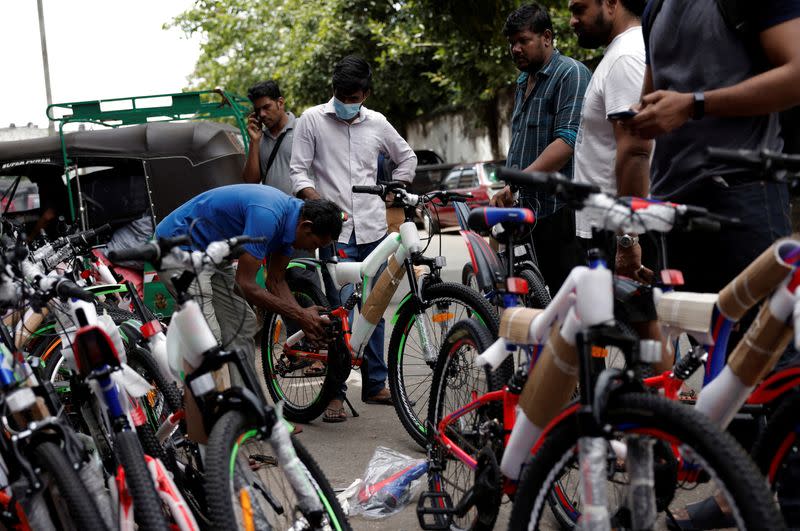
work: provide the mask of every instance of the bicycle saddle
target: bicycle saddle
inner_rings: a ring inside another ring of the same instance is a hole
[[[535,223],[535,216],[532,210],[525,208],[508,208],[483,207],[473,209],[470,213],[468,220],[468,224],[471,229],[480,232],[489,232],[494,225],[503,223],[506,229],[512,229],[524,225],[531,225]]]

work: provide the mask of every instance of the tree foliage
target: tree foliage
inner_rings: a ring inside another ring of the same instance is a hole
[[[303,0],[196,0],[195,5],[170,23],[188,33],[202,35],[202,51],[191,80],[192,88],[222,87],[240,93],[259,80],[272,78],[278,81],[291,109],[298,111],[330,99],[331,68],[339,58],[352,53],[362,56],[373,65],[373,94],[368,105],[386,114],[400,128],[416,117],[443,109],[468,109],[479,121],[490,122],[487,112],[495,108],[498,94],[512,85],[517,73],[508,55],[507,44],[501,30],[507,15],[522,3],[517,0],[322,0],[314,2]],[[567,0],[542,2],[550,8],[557,34],[557,43],[562,52],[582,60],[592,59],[598,52],[578,49],[568,23]]]

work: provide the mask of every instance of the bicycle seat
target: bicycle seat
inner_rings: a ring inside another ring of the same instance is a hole
[[[469,227],[474,230],[480,232],[489,232],[493,226],[502,223],[509,229],[523,225],[531,225],[535,223],[535,216],[532,210],[525,208],[508,208],[483,207],[473,209],[470,214],[468,220]]]

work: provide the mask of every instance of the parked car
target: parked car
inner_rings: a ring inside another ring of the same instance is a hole
[[[471,208],[487,206],[492,196],[504,187],[504,183],[496,178],[496,167],[505,165],[505,161],[492,161],[457,165],[451,169],[437,187],[443,189],[468,194],[472,194],[473,198],[467,201],[467,205]],[[431,216],[421,216],[426,230],[432,235],[442,228],[457,226],[458,222],[453,206],[449,204],[445,206],[437,205],[436,210]]]

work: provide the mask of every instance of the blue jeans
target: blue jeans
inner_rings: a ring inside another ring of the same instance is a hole
[[[384,340],[385,320],[381,318],[368,342],[364,350],[364,356],[368,363],[368,381],[362,383],[367,397],[374,396],[384,389],[388,371],[384,358]],[[356,244],[355,231],[351,234],[350,241],[346,244],[336,242],[336,250],[339,261],[344,262],[362,261],[379,245],[383,238],[367,244]],[[337,307],[346,302],[353,292],[355,287],[351,284],[347,285],[340,292],[328,275],[324,275],[324,279],[326,294],[331,307]],[[331,247],[326,247],[319,250],[320,259],[331,258]],[[337,398],[344,399],[347,387],[343,383],[341,391]],[[371,280],[373,284],[385,267],[385,264]],[[349,319],[353,322],[353,311]]]

